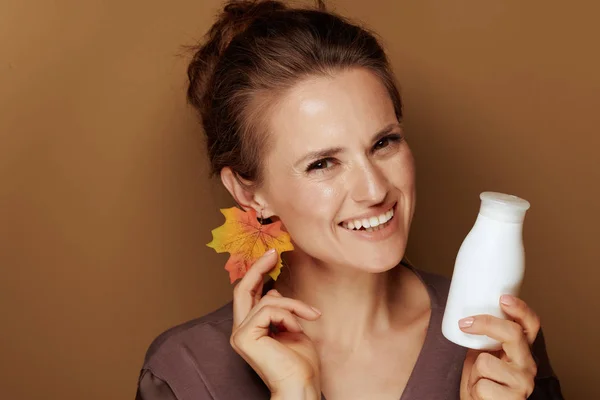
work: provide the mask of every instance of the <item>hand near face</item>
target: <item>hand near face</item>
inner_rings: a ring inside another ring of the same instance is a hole
[[[299,319],[314,321],[320,317],[319,311],[298,300],[283,297],[278,291],[272,290],[262,297],[263,277],[276,265],[277,253],[269,250],[256,262],[235,288],[233,301],[234,313],[233,329],[230,341],[233,348],[255,371],[262,379],[271,391],[273,398],[287,398],[301,395],[305,398],[318,398],[320,393],[319,382],[319,359],[315,346],[303,332]],[[272,331],[271,326],[277,327],[277,334]]]
[[[520,400],[527,399],[534,390],[534,381],[537,371],[537,367],[532,355],[530,348],[536,337],[540,328],[539,317],[529,308],[525,302],[512,296],[502,296],[500,304],[503,310],[512,320],[505,320],[488,315],[479,315],[464,319],[459,322],[462,331],[472,334],[486,335],[501,342],[502,349],[495,352],[486,352],[475,350],[469,350],[464,361],[460,392],[460,400]]]

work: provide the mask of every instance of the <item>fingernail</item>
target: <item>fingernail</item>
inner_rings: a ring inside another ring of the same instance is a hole
[[[273,248],[270,249],[265,252],[265,256],[271,255],[272,254],[276,252],[277,251]]]
[[[459,320],[459,327],[462,328],[467,328],[472,326],[474,321],[474,318],[468,317],[470,318],[466,318]]]
[[[322,315],[322,312],[318,309],[314,307],[311,306],[311,307],[318,315]]]
[[[514,304],[515,302],[514,297],[510,295],[502,295],[500,299],[500,302],[505,305],[510,306]]]

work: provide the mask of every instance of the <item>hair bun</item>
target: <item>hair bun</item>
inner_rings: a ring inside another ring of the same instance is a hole
[[[267,15],[273,12],[287,9],[286,5],[280,1],[272,0],[230,0],[224,7],[222,12],[218,17],[218,19],[209,32],[209,40],[214,40],[218,41],[218,55],[221,55],[235,36],[245,31],[250,24],[256,19]]]
[[[207,85],[219,60],[235,36],[245,31],[250,24],[255,20],[276,11],[286,10],[288,7],[280,1],[274,0],[229,0],[217,17],[217,19],[205,36],[204,43],[194,48],[196,52],[188,68],[188,77],[190,81],[190,88],[195,88],[196,94],[188,91],[189,100],[195,106],[200,106]]]
[[[280,9],[284,9],[287,7],[281,1],[273,0],[231,0],[223,7],[223,12],[234,17],[243,17],[246,15],[250,15],[255,14],[259,11],[271,11]]]

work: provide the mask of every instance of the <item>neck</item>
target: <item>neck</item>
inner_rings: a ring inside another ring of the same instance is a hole
[[[401,266],[382,273],[371,273],[355,270],[350,271],[342,266],[323,265],[305,254],[296,251],[288,255],[287,262],[292,268],[285,268],[275,285],[276,289],[284,296],[300,300],[322,311],[322,316],[316,323],[301,322],[307,334],[314,340],[323,344],[331,343],[348,348],[353,348],[366,338],[388,330],[395,322],[395,311],[403,302],[402,288],[404,279],[400,278],[407,270]]]

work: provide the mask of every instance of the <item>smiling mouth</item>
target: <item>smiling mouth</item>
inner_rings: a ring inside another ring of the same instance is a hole
[[[371,232],[379,230],[384,228],[389,225],[390,221],[393,219],[395,212],[395,204],[387,211],[379,215],[368,218],[350,220],[342,222],[339,225],[348,230],[355,231],[362,231]]]

